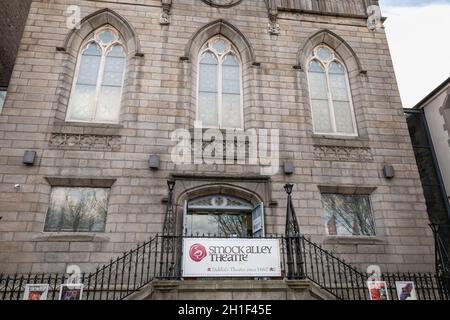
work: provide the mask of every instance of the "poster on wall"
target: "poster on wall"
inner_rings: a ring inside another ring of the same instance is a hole
[[[370,300],[389,300],[389,297],[386,282],[382,281],[368,281],[367,284],[369,291],[370,296]]]
[[[80,300],[82,299],[83,285],[84,284],[62,284],[60,290],[59,300]]]
[[[418,300],[415,285],[413,281],[395,281],[398,299],[399,300]]]
[[[23,300],[47,300],[49,285],[47,284],[26,284],[24,293]]]
[[[281,277],[280,243],[278,239],[253,239],[231,238],[224,239],[196,238],[186,238],[183,243],[183,277]]]

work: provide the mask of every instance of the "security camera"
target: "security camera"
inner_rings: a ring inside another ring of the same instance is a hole
[[[14,188],[17,190],[21,188],[21,185],[19,184],[15,184]]]

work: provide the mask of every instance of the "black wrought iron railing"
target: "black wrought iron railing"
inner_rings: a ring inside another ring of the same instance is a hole
[[[317,244],[302,236],[300,239],[302,245],[301,249],[305,263],[304,271],[306,277],[330,293],[338,299],[347,300],[364,300],[368,298],[368,294],[366,284],[368,277],[349,264],[342,259],[334,255]]]
[[[84,284],[82,300],[117,300],[124,299],[137,292],[154,280],[167,280],[182,279],[181,258],[182,240],[187,237],[177,236],[165,236],[157,235],[149,241],[127,252],[91,273],[81,274],[76,282]],[[340,258],[303,236],[273,236],[267,238],[279,240],[281,257],[280,265],[282,273],[280,279],[297,280],[305,279],[309,280],[328,292],[337,299],[348,300],[369,300],[369,292],[367,286],[368,275],[361,272]],[[59,291],[62,285],[71,282],[76,276],[65,274],[46,274],[34,275],[0,275],[0,300],[22,300],[26,284],[49,284],[48,300],[59,300]],[[399,274],[382,274],[380,280],[386,281],[390,299],[397,300],[395,281],[414,281],[416,288],[419,300],[449,300],[448,292],[443,285],[443,280],[438,274],[426,273],[407,273]],[[214,236],[193,236],[197,238],[218,238]],[[171,250],[165,250],[166,245],[171,245]]]
[[[450,274],[450,225],[446,225],[430,224],[433,231],[435,243],[436,255],[436,272],[442,274]]]
[[[125,253],[113,260],[109,263],[97,268],[95,272],[76,275],[72,274],[50,274],[4,275],[0,274],[0,300],[21,300],[24,294],[26,284],[49,284],[47,300],[58,300],[60,289],[63,284],[78,283],[83,283],[82,300],[120,300],[139,290],[158,276],[159,276],[157,267],[159,260],[161,236],[156,236],[150,240]]]

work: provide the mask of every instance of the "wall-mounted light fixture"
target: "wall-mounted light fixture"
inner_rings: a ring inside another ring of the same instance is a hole
[[[34,151],[25,151],[23,158],[23,164],[30,166],[34,165],[36,158],[36,152]]]
[[[383,174],[386,179],[391,179],[395,177],[395,171],[393,166],[391,165],[385,165],[383,169]]]
[[[159,170],[160,166],[160,157],[157,155],[150,155],[149,158],[149,168],[152,170]]]
[[[292,162],[286,161],[285,161],[283,165],[284,174],[289,175],[293,174],[295,169],[294,170],[294,166]]]

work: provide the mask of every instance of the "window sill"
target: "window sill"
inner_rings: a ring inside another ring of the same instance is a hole
[[[323,239],[323,244],[328,244],[333,245],[337,244],[342,245],[381,245],[386,244],[386,241],[376,236],[328,236]]]
[[[313,138],[319,138],[332,139],[336,139],[343,140],[341,139],[350,140],[366,140],[358,135],[349,135],[331,134],[319,134],[315,133],[311,136],[313,136]]]
[[[38,241],[45,241],[52,242],[50,241],[67,242],[106,242],[111,241],[109,237],[96,233],[82,233],[60,232],[44,232],[39,235],[34,237],[33,240]]]
[[[54,123],[53,132],[57,133],[70,134],[83,134],[106,135],[120,135],[120,130],[124,128],[123,125],[119,124],[92,123],[84,122],[69,122],[59,121]]]
[[[368,138],[357,136],[344,136],[322,135],[312,135],[312,141],[314,145],[322,146],[339,147],[364,148],[370,148],[370,141]]]
[[[116,123],[112,123],[92,122],[86,122],[68,121],[59,121],[54,123],[57,125],[62,125],[75,126],[90,127],[94,127],[113,128],[123,128],[123,125]]]

